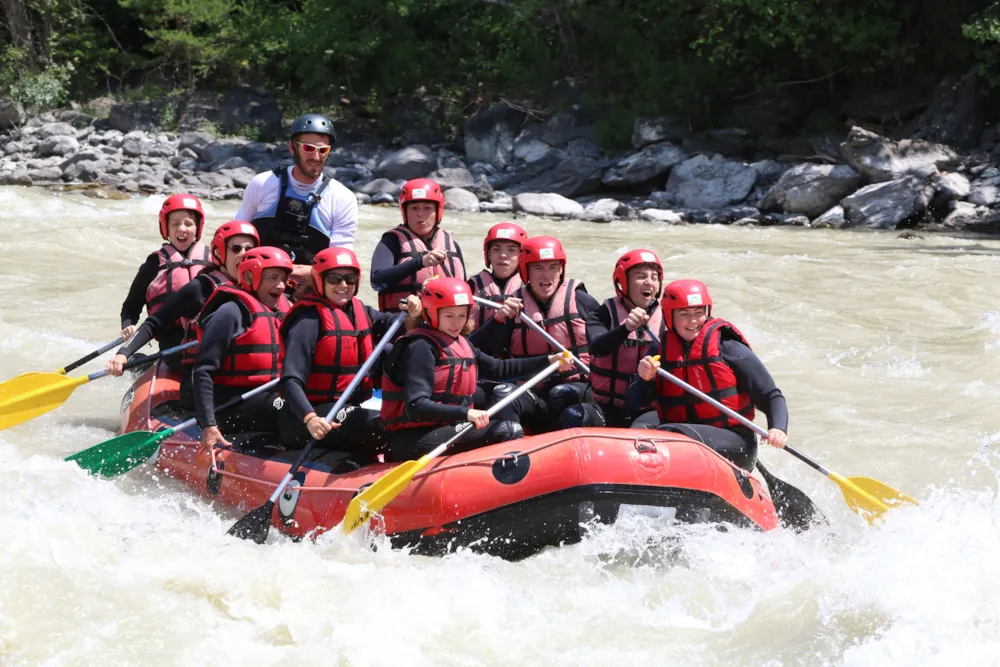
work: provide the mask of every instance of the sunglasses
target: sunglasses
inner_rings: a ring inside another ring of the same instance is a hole
[[[300,142],[296,140],[295,143],[302,148],[305,153],[312,153],[318,151],[320,155],[326,156],[331,150],[332,146],[322,145],[318,145]]]
[[[229,244],[229,252],[236,254],[246,250],[254,249],[252,248],[256,247],[252,244]]]
[[[342,274],[329,272],[323,275],[323,280],[326,284],[334,286],[343,283],[350,285],[358,285],[358,275],[353,273],[349,274]]]

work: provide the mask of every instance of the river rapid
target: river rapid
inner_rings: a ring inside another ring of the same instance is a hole
[[[237,515],[199,499],[145,467],[113,481],[93,479],[62,458],[115,435],[128,378],[108,378],[78,388],[60,409],[0,434],[0,665],[408,665],[1000,665],[1000,501],[997,496],[1000,435],[1000,241],[776,228],[563,222],[521,220],[531,234],[557,234],[568,250],[569,272],[601,299],[610,295],[612,263],[626,249],[651,246],[665,262],[668,278],[697,277],[712,289],[716,315],[732,320],[745,333],[789,400],[791,442],[838,473],[874,477],[919,499],[920,507],[893,510],[876,530],[849,511],[836,485],[785,453],[762,446],[762,459],[774,473],[807,492],[829,518],[829,525],[804,534],[669,528],[641,516],[600,531],[579,545],[551,550],[516,564],[463,552],[438,560],[367,545],[364,537],[333,531],[315,541],[295,544],[273,531],[269,545],[259,546],[224,535]],[[0,381],[28,371],[52,371],[118,336],[119,306],[140,263],[160,242],[155,218],[162,198],[110,202],[34,189],[0,188]],[[481,238],[496,216],[446,217],[473,272],[481,268]],[[398,222],[398,209],[365,207],[355,246],[364,266],[384,229]],[[206,236],[236,212],[236,202],[209,203]],[[94,361],[73,374],[101,369]]]

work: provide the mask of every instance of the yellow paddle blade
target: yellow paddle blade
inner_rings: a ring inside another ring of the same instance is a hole
[[[75,388],[90,381],[88,376],[70,378],[56,373],[37,373],[18,377],[0,384],[0,430],[6,429],[44,414],[60,406],[69,396]]]
[[[848,504],[855,513],[863,517],[872,525],[889,509],[902,503],[919,504],[913,498],[877,480],[866,477],[858,477],[844,478],[836,473],[832,473],[828,476],[839,486]]]
[[[349,534],[369,520],[372,514],[380,511],[405,489],[416,473],[430,462],[431,458],[426,455],[417,461],[408,461],[401,464],[381,478],[351,500],[346,511],[343,523],[344,534]]]

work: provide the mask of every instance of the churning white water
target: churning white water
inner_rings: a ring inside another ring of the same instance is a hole
[[[345,665],[1000,665],[1000,501],[997,496],[1000,437],[1000,241],[805,230],[526,220],[528,232],[557,234],[568,248],[570,272],[600,298],[609,297],[612,263],[624,249],[651,246],[666,261],[668,278],[698,277],[712,288],[716,313],[739,325],[789,398],[793,443],[838,473],[872,476],[919,499],[920,507],[893,510],[881,528],[871,529],[848,509],[836,485],[786,454],[765,447],[762,457],[772,471],[807,492],[830,518],[829,526],[802,535],[691,527],[678,531],[641,516],[598,531],[582,543],[513,563],[463,552],[435,560],[388,549],[371,550],[362,537],[332,533],[299,545],[277,535],[264,547],[225,536],[236,514],[214,507],[146,468],[110,482],[89,477],[61,458],[115,435],[128,378],[104,379],[78,388],[59,410],[0,433],[0,665]],[[155,218],[160,198],[110,202],[29,189],[0,188],[0,381],[26,371],[52,371],[117,336],[120,304],[139,263],[159,244]],[[497,217],[446,218],[462,245],[469,268],[481,269],[481,237]],[[398,221],[396,209],[364,208],[356,250],[365,263],[383,230]],[[208,235],[237,208],[228,202],[209,205]],[[95,361],[75,373],[100,369]]]

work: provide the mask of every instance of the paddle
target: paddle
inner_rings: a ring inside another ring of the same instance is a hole
[[[373,513],[379,512],[404,490],[415,475],[435,458],[439,456],[474,427],[470,421],[457,426],[457,431],[455,435],[416,461],[407,461],[400,464],[351,500],[345,513],[343,527],[344,533],[349,534],[367,521]],[[557,370],[562,362],[554,361],[513,392],[487,410],[487,415],[492,416],[522,395],[533,386]],[[570,355],[569,351],[564,351],[563,355]]]
[[[125,341],[125,337],[121,337],[116,340],[107,344],[79,359],[56,371],[55,374],[65,375],[69,372],[88,362],[104,353],[121,344]],[[39,375],[39,372],[28,372],[20,375],[6,382],[0,384],[0,395],[4,395],[6,383],[26,377]]]
[[[155,455],[163,441],[180,432],[184,431],[197,423],[197,418],[191,418],[175,426],[155,432],[147,431],[133,431],[113,438],[70,456],[64,460],[75,462],[83,469],[97,476],[108,478],[126,473]],[[281,378],[277,378],[227,401],[216,408],[217,413],[233,407],[248,399],[277,385]]]
[[[267,502],[245,515],[230,528],[228,534],[244,539],[250,539],[259,545],[266,541],[271,523],[274,506],[299,469],[306,460],[317,440],[311,439],[306,445]],[[385,334],[326,416],[327,421],[331,420],[347,403],[353,393],[360,384],[401,325],[407,313],[401,312],[393,321]]]
[[[108,375],[106,369],[89,375],[71,378],[57,373],[42,373],[16,378],[3,384],[0,396],[0,430],[6,429],[44,414],[60,406],[77,387]],[[125,364],[123,368],[127,370],[167,355],[174,354],[198,344],[196,340],[191,342],[165,350]]]
[[[563,352],[567,352],[571,357],[575,365],[582,371],[588,374],[590,373],[589,367],[569,351],[536,322],[529,318],[522,317],[523,312],[518,315],[520,320],[532,328],[557,350]],[[473,296],[474,300],[479,304],[499,310],[503,305],[481,297]]]
[[[892,507],[903,502],[917,504],[913,498],[877,480],[866,477],[854,477],[846,478],[827,469],[809,457],[790,446],[786,445],[783,449],[828,477],[839,486],[849,507],[857,514],[863,517],[871,524]],[[767,431],[738,413],[663,369],[657,368],[658,375],[700,398],[761,436],[767,437]]]

